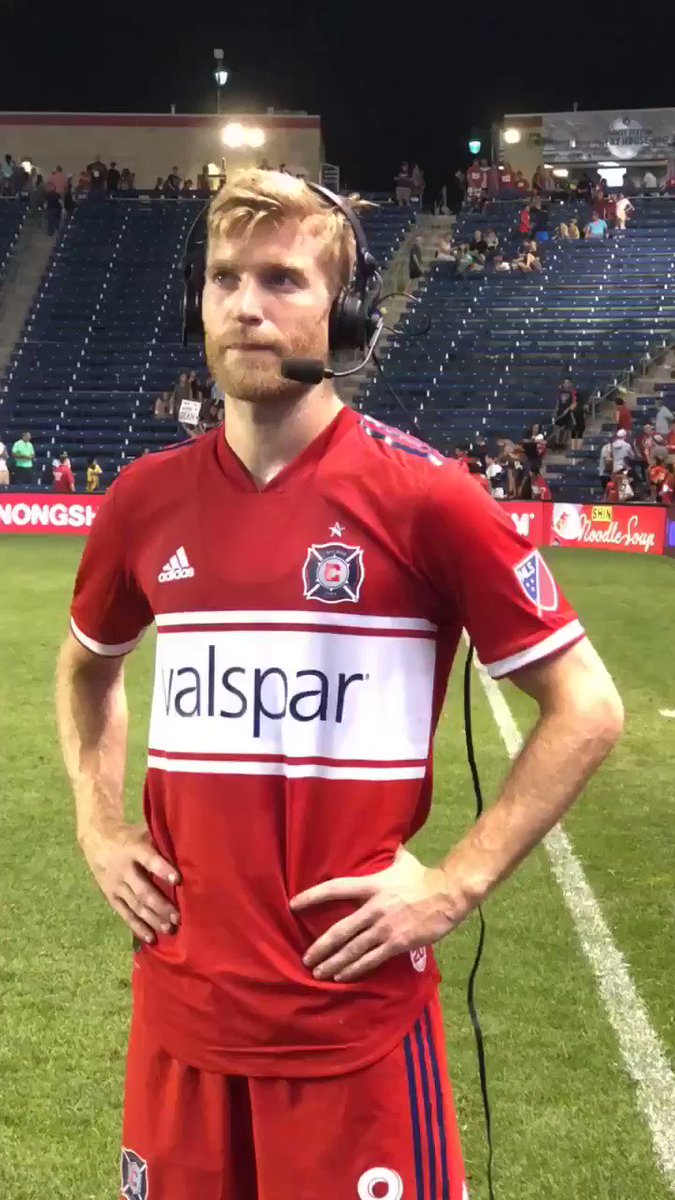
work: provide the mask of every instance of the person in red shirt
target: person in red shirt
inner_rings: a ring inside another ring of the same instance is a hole
[[[672,504],[675,494],[675,470],[671,466],[667,471],[666,477],[660,487],[659,494],[659,501],[664,504],[668,505]]]
[[[675,456],[675,423],[670,429],[666,439],[666,444],[668,451],[669,455]]]
[[[73,493],[75,490],[75,482],[69,458],[68,453],[64,451],[60,454],[58,463],[53,466],[53,491],[61,493]]]
[[[615,503],[619,501],[619,474],[615,473],[608,482],[605,489],[603,499],[608,502]]]
[[[669,471],[667,466],[662,462],[653,459],[648,471],[648,475],[650,486],[650,495],[652,500],[659,500],[661,489],[668,479]]]
[[[528,205],[523,208],[519,214],[518,234],[528,237],[531,232],[531,217],[530,206]]]
[[[79,845],[106,899],[135,935],[132,1020],[127,1068],[121,1173],[124,1200],[285,1200],[426,1195],[462,1200],[467,1190],[445,1053],[434,944],[455,929],[563,816],[621,734],[624,713],[616,689],[545,562],[506,514],[463,471],[418,440],[342,405],[330,378],[299,383],[281,373],[289,357],[325,361],[349,331],[339,323],[346,295],[372,309],[363,249],[354,275],[354,229],[346,203],[289,175],[246,168],[233,172],[210,206],[202,309],[208,364],[225,398],[224,424],[186,443],[139,459],[123,470],[104,497],[86,543],[75,584],[70,631],[59,658],[57,691],[60,737],[74,792]],[[405,846],[431,811],[433,738],[463,627],[492,678],[508,677],[537,702],[540,717],[494,804],[440,861],[424,865]],[[127,726],[122,665],[152,623],[158,631],[142,823],[125,821],[123,788]]]
[[[539,467],[534,467],[531,472],[531,491],[533,499],[544,501],[548,501],[552,499],[551,491],[547,481],[542,475]]]
[[[467,194],[467,201],[473,210],[479,209],[481,205],[484,173],[477,157],[466,172]]]
[[[529,194],[530,188],[527,180],[521,171],[517,171],[515,179],[515,190],[517,195],[522,195]]]
[[[631,408],[625,402],[623,398],[619,397],[616,400],[616,418],[618,430],[625,430],[627,435],[631,433],[633,422],[633,418]]]

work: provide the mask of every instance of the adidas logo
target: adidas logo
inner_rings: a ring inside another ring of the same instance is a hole
[[[158,576],[159,582],[167,582],[190,578],[194,576],[195,572],[193,567],[189,565],[187,556],[183,547],[181,546],[164,565]]]

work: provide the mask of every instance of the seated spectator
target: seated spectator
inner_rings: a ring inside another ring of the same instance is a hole
[[[165,185],[162,177],[158,177],[155,184],[154,188],[150,190],[150,197],[156,199],[164,198],[165,192]]]
[[[190,400],[194,398],[193,394],[192,385],[189,380],[187,372],[182,372],[176,385],[171,394],[171,415],[176,419],[178,419],[181,404],[183,400]]]
[[[575,217],[570,220],[569,227],[568,236],[570,240],[579,240],[581,236],[578,224],[578,219]]]
[[[499,238],[495,231],[491,227],[486,231],[485,238],[485,245],[487,249],[487,256],[494,257],[499,249]]]
[[[593,212],[592,217],[585,230],[586,237],[590,239],[606,238],[608,231],[607,223],[597,212]]]
[[[486,253],[487,248],[483,231],[480,228],[474,231],[474,235],[469,244],[469,247],[472,252]]]
[[[525,272],[538,271],[542,271],[542,263],[537,253],[528,244],[523,247],[522,253],[513,261],[512,268]]]
[[[94,493],[99,487],[102,470],[95,456],[88,459],[86,474],[86,489],[87,493]]]
[[[619,396],[616,400],[616,413],[617,429],[621,429],[625,430],[626,434],[630,434],[632,429],[633,421],[632,412],[630,408],[625,402],[623,398]]]
[[[471,265],[473,261],[469,248],[467,244],[463,244],[458,247],[456,258],[456,270],[458,275],[463,275]]]
[[[499,254],[494,257],[494,270],[500,272],[511,272],[511,263],[504,259],[503,255]]]
[[[486,261],[486,258],[484,254],[475,252],[471,254],[471,261],[466,271],[467,274],[472,275],[484,274]]]
[[[440,261],[455,261],[456,255],[456,250],[450,236],[444,236],[440,242],[436,254],[436,258]]]
[[[564,220],[559,223],[554,232],[554,240],[568,240],[570,236],[569,226]]]
[[[61,493],[73,493],[75,490],[75,482],[68,453],[63,451],[53,466],[53,491]]]

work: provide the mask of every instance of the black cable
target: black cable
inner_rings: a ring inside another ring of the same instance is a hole
[[[421,436],[421,429],[416,415],[408,410],[388,381],[381,362],[377,354],[373,351],[372,358],[387,390],[406,417],[408,421],[414,425],[416,432],[414,436]]]
[[[494,1196],[492,1168],[493,1164],[492,1123],[488,1091],[484,1041],[475,1001],[475,982],[485,943],[486,926],[481,906],[477,908],[480,925],[480,930],[475,959],[469,976],[467,990],[467,1004],[475,1036],[481,1091],[484,1109],[486,1138],[488,1150],[487,1165],[487,1175],[489,1200],[495,1200]],[[466,752],[472,778],[476,800],[476,821],[481,817],[484,805],[473,745],[471,707],[471,669],[474,651],[474,644],[470,640],[464,671],[464,717]]]

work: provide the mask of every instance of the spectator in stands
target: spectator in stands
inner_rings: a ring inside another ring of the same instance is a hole
[[[50,176],[46,187],[51,189],[55,192],[63,199],[66,190],[67,182],[66,176],[61,166],[57,165],[55,170]]]
[[[527,180],[524,176],[522,170],[517,170],[515,178],[515,191],[517,196],[522,197],[530,194],[530,187]]]
[[[186,372],[182,372],[176,385],[173,390],[171,397],[172,414],[177,420],[179,414],[180,406],[183,400],[189,400],[194,398],[192,387]]]
[[[575,217],[570,219],[568,236],[570,240],[580,240],[581,234],[578,224],[578,219]]]
[[[599,479],[603,494],[611,480],[613,471],[612,450],[612,445],[609,441],[601,447],[598,466],[598,471]]]
[[[495,231],[491,227],[486,231],[485,238],[486,255],[490,258],[494,258],[497,254],[499,250],[499,239]]]
[[[117,163],[112,161],[107,172],[106,181],[108,194],[113,196],[117,195],[120,186],[121,178],[121,174],[117,167]]]
[[[456,257],[456,249],[449,234],[441,238],[436,254],[436,258],[440,261],[449,261],[454,262]]]
[[[81,171],[76,188],[76,199],[84,199],[89,195],[91,182],[89,172],[85,169]]]
[[[394,181],[395,185],[395,197],[398,204],[402,206],[410,203],[412,193],[413,181],[408,161],[403,161]]]
[[[626,469],[615,470],[612,477],[605,490],[604,499],[609,502],[623,502],[628,501],[634,498],[634,492],[629,479],[628,473]]]
[[[50,183],[47,188],[45,200],[46,218],[46,228],[49,236],[54,236],[60,227],[63,211],[63,207],[60,195],[54,189]]]
[[[458,248],[455,260],[456,266],[456,271],[457,275],[462,276],[466,273],[473,263],[473,259],[468,244],[461,244]]]
[[[411,191],[412,195],[412,200],[419,204],[420,208],[422,207],[425,188],[425,178],[424,173],[418,164],[414,164],[412,171],[412,187]]]
[[[423,275],[423,269],[422,250],[419,238],[415,236],[410,245],[408,260],[408,273],[410,281],[418,279]]]
[[[541,474],[541,468],[539,464],[532,466],[529,482],[529,488],[530,496],[524,495],[524,499],[530,498],[534,500],[549,501],[552,499],[551,491],[547,481]]]
[[[0,487],[8,487],[10,480],[8,462],[8,449],[5,443],[0,440]]]
[[[86,489],[87,493],[91,493],[97,490],[100,484],[100,477],[102,473],[102,469],[97,461],[96,457],[90,457],[88,461],[86,473]]]
[[[530,472],[523,446],[516,445],[509,459],[508,467],[509,479],[509,497],[521,499],[523,495],[523,490],[529,483]]]
[[[64,450],[59,456],[59,458],[53,467],[53,491],[61,493],[73,493],[75,490],[75,482],[68,453]]]
[[[558,446],[563,448],[567,446],[575,428],[574,410],[576,406],[577,396],[576,388],[570,379],[565,379],[560,388],[554,414],[554,431],[557,435],[556,440]]]
[[[490,485],[492,496],[498,500],[502,500],[506,498],[506,494],[508,483],[506,472],[502,460],[490,455],[486,455],[486,466],[485,473]]]
[[[15,179],[16,165],[11,154],[5,154],[1,167],[1,191],[3,196],[11,196],[15,194]]]
[[[591,239],[606,238],[608,233],[608,228],[607,223],[598,213],[594,211],[590,221],[587,225],[585,231],[585,237]]]
[[[494,259],[494,270],[497,272],[511,272],[511,263],[505,259],[502,254],[497,254]]]
[[[466,196],[467,202],[474,211],[480,209],[481,205],[483,180],[483,171],[477,158],[476,157],[466,173],[466,186],[467,184]]]
[[[32,485],[35,453],[30,432],[26,431],[12,446],[12,454],[14,467],[13,472],[13,482]]]
[[[526,205],[519,214],[518,227],[518,233],[523,236],[527,236],[530,234],[532,227],[530,206]]]
[[[538,271],[542,271],[542,264],[539,255],[531,242],[527,241],[523,245],[522,251],[513,262],[513,268],[525,272]],[[535,248],[537,243],[534,243]]]
[[[182,198],[191,198],[193,189],[193,183],[192,179],[187,178],[184,182],[180,190],[179,196]]]
[[[155,418],[162,420],[170,419],[173,415],[171,394],[166,392],[156,397],[153,407],[153,414]]]
[[[540,464],[546,452],[546,441],[544,433],[542,432],[540,424],[536,423],[529,428],[525,430],[522,441],[522,445],[528,461],[531,470]]]
[[[553,235],[554,240],[568,240],[570,236],[569,225],[562,219],[556,228]]]
[[[532,230],[535,236],[537,242],[549,241],[549,216],[548,209],[543,207],[540,203],[532,209],[531,216]]]
[[[162,177],[158,177],[155,184],[154,188],[150,190],[149,196],[154,199],[161,199],[165,195],[164,188],[164,182]]]
[[[650,486],[650,498],[654,501],[660,500],[660,492],[670,473],[666,464],[653,456],[651,464],[649,468],[648,475]]]
[[[669,454],[667,439],[664,435],[654,432],[652,440],[651,455],[651,459],[660,462],[666,462]]]
[[[135,179],[135,175],[131,172],[129,168],[124,168],[121,173],[118,187],[120,192],[124,192],[127,193],[134,190]]]
[[[515,191],[515,174],[509,162],[506,162],[501,173],[500,186],[500,195],[502,199],[511,199]]]
[[[587,410],[587,403],[586,394],[581,389],[577,389],[572,411],[571,448],[573,452],[578,452],[581,448],[585,430]]]
[[[469,245],[470,250],[477,253],[486,254],[487,252],[487,247],[483,230],[481,229],[476,229]]]
[[[616,415],[617,429],[623,429],[628,436],[632,430],[633,420],[632,411],[621,396],[617,396],[616,401]]]
[[[208,165],[204,164],[200,172],[197,176],[197,192],[200,198],[204,198],[210,196],[210,186],[208,169]],[[269,166],[264,169],[270,169]]]
[[[107,176],[107,166],[98,155],[92,162],[87,165],[87,171],[90,180],[89,193],[90,197],[95,198],[103,196],[106,192]]]
[[[672,423],[675,419],[674,415],[662,399],[661,405],[656,415],[654,424],[655,432],[667,439],[670,429]]]
[[[617,230],[625,230],[627,221],[635,210],[629,199],[621,192],[615,202],[615,226]]]
[[[590,202],[593,186],[592,182],[586,171],[583,171],[580,177],[576,182],[576,191],[578,198]]]
[[[181,178],[178,172],[177,166],[173,166],[170,173],[167,176],[164,186],[164,195],[169,198],[174,198],[178,196],[181,185]]]
[[[668,468],[667,477],[663,482],[659,491],[659,501],[664,504],[668,505],[672,504],[675,496],[675,470],[672,466]]]
[[[635,457],[633,449],[629,441],[625,430],[619,429],[613,441],[611,446],[613,469],[613,473],[632,467]]]
[[[655,175],[648,168],[643,175],[642,186],[645,193],[650,193],[656,190],[658,186],[658,183]]]
[[[499,199],[500,195],[501,174],[497,165],[494,163],[487,168],[487,186],[486,188],[488,201]]]

